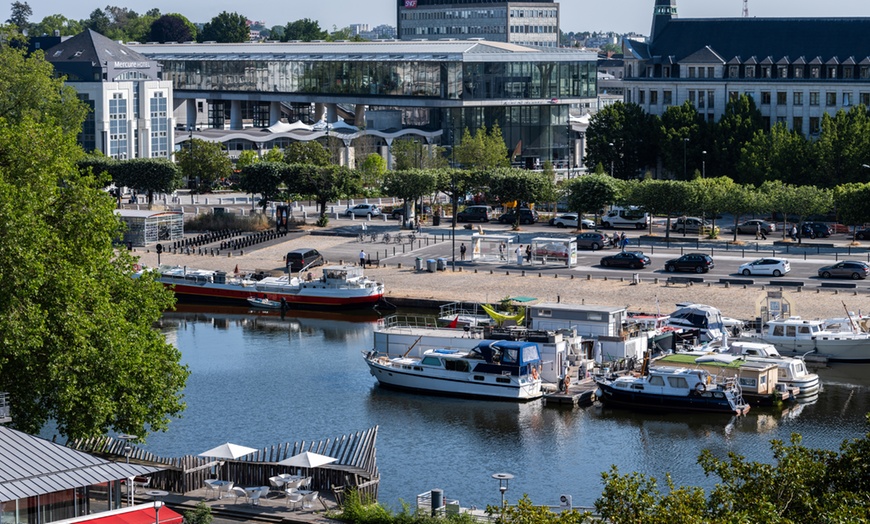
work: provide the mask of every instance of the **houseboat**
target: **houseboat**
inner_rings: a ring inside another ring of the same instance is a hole
[[[759,333],[748,334],[748,341],[761,341],[773,345],[781,355],[792,356],[812,355],[824,357],[830,362],[843,362],[870,363],[870,333],[861,330],[849,331],[835,331],[827,329],[828,321],[820,319],[814,320],[806,320],[796,316],[783,319],[770,320]]]

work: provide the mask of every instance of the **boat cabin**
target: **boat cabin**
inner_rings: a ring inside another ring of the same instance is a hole
[[[667,368],[684,368],[688,366],[705,371],[718,378],[736,378],[745,395],[770,396],[776,393],[779,373],[777,363],[771,362],[746,361],[742,356],[714,353],[705,354],[691,353],[675,353],[658,358],[653,361],[652,366]]]
[[[358,280],[364,277],[364,272],[362,267],[354,266],[339,266],[327,266],[322,268],[323,280],[327,282],[344,282]]]
[[[574,330],[579,335],[591,341],[584,345],[585,358],[603,362],[634,358],[640,360],[648,346],[648,332],[641,332],[635,324],[629,326],[626,307],[584,305],[553,303],[542,303],[528,306],[527,313],[531,329],[546,330],[560,330],[565,329]],[[600,343],[600,353],[597,347]]]

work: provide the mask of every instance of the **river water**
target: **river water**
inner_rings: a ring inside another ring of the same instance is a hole
[[[498,503],[500,495],[492,473],[503,472],[514,474],[505,497],[511,503],[527,493],[535,504],[558,505],[560,494],[572,495],[574,506],[590,506],[602,491],[601,474],[615,464],[623,472],[640,471],[657,477],[662,485],[665,473],[671,473],[676,483],[713,487],[715,479],[707,479],[695,461],[704,448],[723,458],[732,450],[753,460],[771,461],[770,439],[787,439],[797,431],[809,447],[836,449],[843,439],[858,437],[866,432],[863,416],[868,410],[869,366],[850,365],[821,371],[825,389],[815,402],[776,409],[753,408],[748,417],[736,418],[718,415],[638,414],[596,406],[581,408],[544,407],[540,401],[522,404],[425,396],[380,389],[363,361],[363,352],[372,348],[375,317],[369,314],[347,315],[308,313],[302,316],[256,313],[243,308],[201,308],[165,314],[161,329],[178,348],[192,372],[185,391],[186,411],[166,432],[150,435],[144,448],[161,456],[172,457],[198,453],[227,441],[258,448],[281,443],[332,438],[378,426],[377,456],[381,477],[380,501],[396,510],[402,500],[413,504],[416,495],[438,487],[465,507]]]

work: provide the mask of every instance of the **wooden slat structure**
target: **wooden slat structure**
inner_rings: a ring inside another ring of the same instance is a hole
[[[362,497],[376,501],[378,496],[379,476],[376,453],[376,442],[378,425],[367,430],[321,441],[285,443],[263,448],[238,460],[216,460],[190,455],[178,458],[168,458],[160,457],[130,444],[126,441],[106,436],[93,438],[73,440],[67,443],[68,447],[117,461],[128,460],[133,463],[167,468],[152,475],[149,488],[182,494],[203,487],[205,480],[213,477],[213,469],[223,464],[222,476],[244,486],[269,485],[269,478],[282,473],[287,473],[298,468],[276,465],[281,461],[294,455],[308,451],[336,458],[336,462],[308,470],[306,474],[312,476],[311,489],[326,492],[337,490],[357,489]]]

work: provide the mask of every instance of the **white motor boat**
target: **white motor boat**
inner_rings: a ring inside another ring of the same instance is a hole
[[[751,339],[759,340],[772,345],[782,354],[788,356],[802,356],[808,354],[815,354],[826,357],[830,362],[847,362],[870,363],[870,333],[862,331],[833,331],[826,328],[828,321],[819,319],[815,320],[805,320],[797,316],[784,319],[771,320],[764,327],[761,333],[750,334]]]
[[[364,356],[372,374],[382,386],[426,393],[468,397],[525,401],[540,398],[542,394],[540,373],[541,359],[537,343],[503,340],[483,340],[471,349],[427,349],[418,357],[399,356],[390,358],[372,350]]]
[[[738,341],[729,344],[727,349],[730,354],[743,357],[747,361],[768,362],[775,363],[778,368],[778,381],[787,385],[798,389],[797,399],[814,397],[819,394],[821,385],[819,376],[808,371],[805,363],[801,358],[782,356],[772,344]]]

